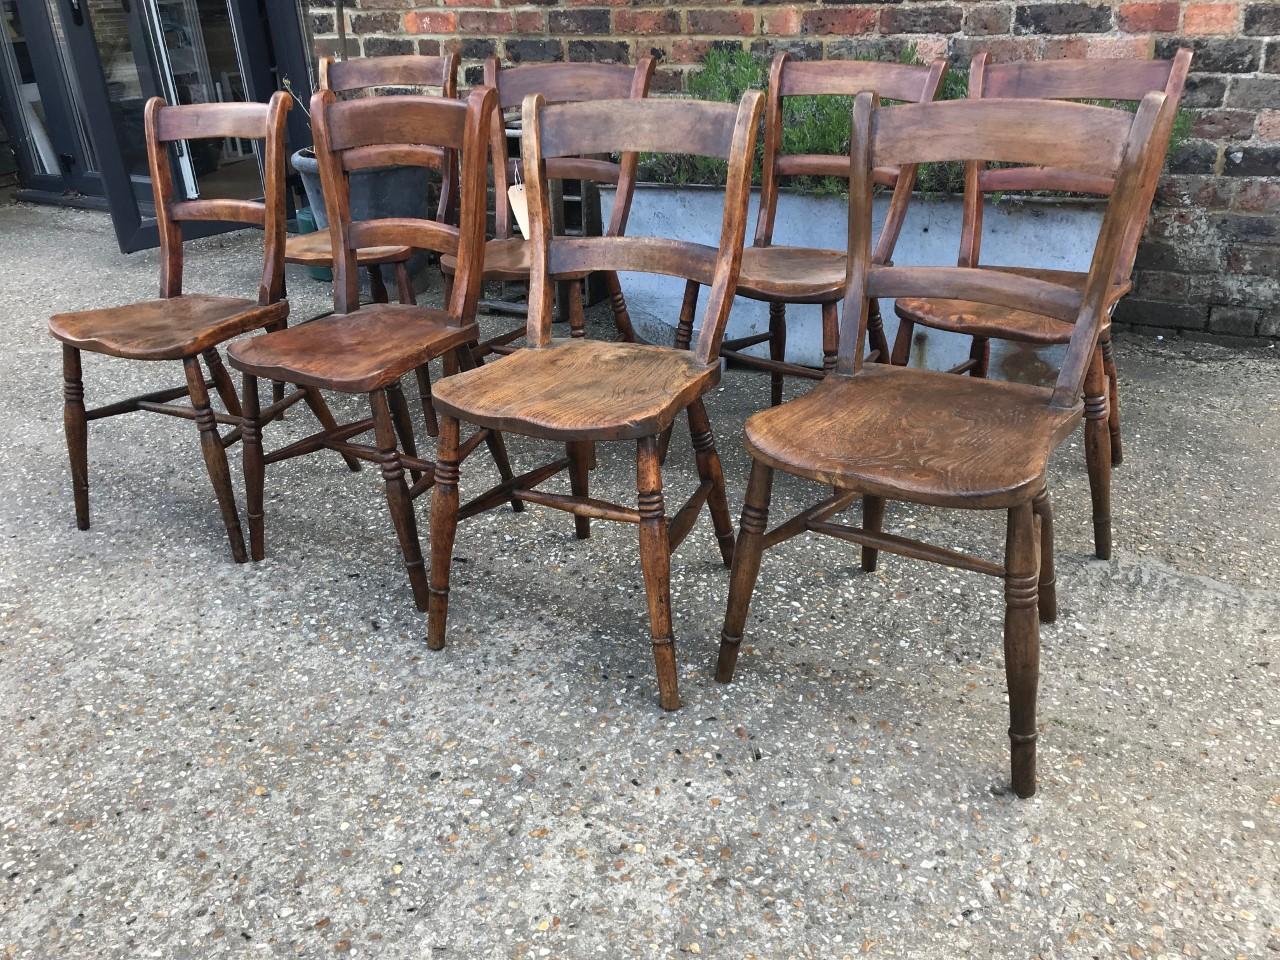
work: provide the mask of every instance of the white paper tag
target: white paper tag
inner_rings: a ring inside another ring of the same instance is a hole
[[[528,240],[530,236],[529,227],[529,215],[524,183],[520,183],[511,186],[508,191],[509,201],[523,239]]]

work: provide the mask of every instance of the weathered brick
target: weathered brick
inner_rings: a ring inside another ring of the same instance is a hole
[[[907,34],[928,33],[941,34],[954,33],[960,29],[962,20],[962,9],[957,6],[932,3],[907,6],[889,6],[880,11],[880,31],[886,34]]]
[[[311,27],[313,34],[322,34],[335,32],[336,30],[334,15],[330,13],[325,13],[321,14],[313,14],[311,18]]]
[[[573,40],[568,43],[568,59],[573,62],[631,63],[631,48],[629,42],[610,40]]]
[[[1224,104],[1228,107],[1257,110],[1275,107],[1280,101],[1280,77],[1237,77],[1232,79]]]
[[[1123,30],[1130,33],[1167,32],[1176,31],[1179,25],[1180,6],[1178,2],[1136,2],[1120,4],[1117,14],[1118,26]]]
[[[1211,308],[1208,328],[1211,332],[1234,336],[1249,337],[1254,335],[1260,314],[1260,310],[1234,306],[1216,305]]]
[[[778,10],[772,10],[763,14],[762,31],[765,35],[782,36],[793,36],[800,33],[802,29],[802,15],[798,7],[789,6]]]
[[[1265,141],[1280,142],[1280,109],[1268,109],[1262,111],[1258,114],[1254,131],[1257,138]]]
[[[1184,11],[1183,20],[1183,31],[1188,34],[1229,34],[1235,31],[1239,17],[1239,6],[1234,3],[1188,3]]]
[[[805,11],[802,16],[802,33],[825,35],[832,34],[861,34],[871,32],[876,28],[879,13],[874,7],[861,6],[846,8],[824,8]]]
[[[1280,274],[1280,246],[1254,245],[1237,245],[1230,248],[1226,260],[1226,267],[1233,273],[1274,277]]]
[[[1255,116],[1251,111],[1235,110],[1213,110],[1196,114],[1192,123],[1191,132],[1194,137],[1214,140],[1235,139],[1249,139],[1253,132]]]
[[[1215,173],[1219,151],[1218,146],[1210,141],[1198,140],[1188,140],[1171,150],[1167,159],[1166,168],[1170,173],[1192,174]]]
[[[362,51],[364,56],[383,56],[412,54],[414,50],[414,44],[412,40],[405,38],[367,37],[363,40]]]
[[[439,40],[425,38],[417,40],[416,53],[422,56],[437,56],[441,54],[441,45]]]
[[[1257,336],[1261,337],[1276,338],[1280,338],[1280,309],[1274,309],[1263,315],[1258,324]]]
[[[1280,40],[1274,40],[1267,43],[1262,71],[1269,73],[1280,73]]]
[[[1184,91],[1182,105],[1189,107],[1218,107],[1223,105],[1227,87],[1225,79],[1216,76],[1190,75],[1188,79]]]
[[[1184,301],[1188,291],[1188,279],[1185,274],[1160,271],[1142,271],[1135,286],[1135,294],[1142,299],[1178,302]]]
[[[1203,330],[1206,325],[1208,311],[1206,306],[1194,304],[1177,304],[1165,302],[1139,300],[1132,297],[1125,297],[1117,306],[1114,316],[1119,323],[1183,330]]]
[[[1256,71],[1260,62],[1261,41],[1238,38],[1171,38],[1157,40],[1155,48],[1157,57],[1164,59],[1172,58],[1179,48],[1186,47],[1193,51],[1192,71],[1196,73],[1250,73]]]
[[[1096,59],[1148,59],[1152,56],[1153,44],[1152,38],[1147,36],[1091,36],[1086,38],[1085,58]]]
[[[763,38],[752,42],[750,49],[753,54],[764,59],[769,59],[781,52],[786,52],[796,59],[803,60],[822,60],[822,46],[820,41],[807,41],[787,39],[775,39]]]
[[[1232,206],[1238,210],[1255,213],[1280,214],[1280,182],[1264,180],[1251,180],[1241,182],[1234,198]]]
[[[514,25],[514,18],[511,13],[504,11],[469,10],[458,13],[458,32],[492,34],[510,33]]]
[[[360,34],[393,33],[399,32],[402,21],[400,15],[392,12],[384,12],[380,13],[362,13],[353,15],[350,19],[350,29],[352,33]]]
[[[404,28],[408,33],[421,33],[442,34],[455,32],[457,25],[456,14],[452,12],[424,10],[406,13],[403,20]]]
[[[472,60],[484,59],[496,55],[497,49],[495,40],[487,38],[464,38],[458,52],[463,59]]]
[[[1280,145],[1252,145],[1248,144],[1236,145],[1232,144],[1227,150],[1225,156],[1224,174],[1228,176],[1261,177],[1271,177],[1280,176]]]
[[[1010,7],[997,4],[983,4],[966,7],[964,14],[963,31],[967,36],[987,36],[1005,34],[1010,31],[1012,19]]]
[[[992,62],[1003,63],[1035,59],[1039,51],[1039,39],[1027,37],[998,37],[978,38],[956,37],[952,44],[952,62],[965,69],[973,56],[980,52],[987,52]]]
[[[553,10],[549,12],[548,23],[549,32],[553,34],[576,35],[607,35],[610,31],[610,12],[606,9],[586,9],[584,10]]]
[[[1245,34],[1255,36],[1271,36],[1280,35],[1280,3],[1257,3],[1248,5],[1245,9],[1243,28]]]
[[[513,63],[551,62],[563,60],[563,51],[561,42],[557,39],[524,38],[506,39],[504,47],[506,58]]]
[[[522,10],[515,13],[515,33],[520,34],[540,34],[546,29],[546,14],[540,10]]]
[[[909,38],[899,37],[881,37],[877,36],[828,41],[826,47],[827,59],[858,59],[891,61],[900,59],[908,48],[914,49],[917,45]]]
[[[620,9],[613,12],[613,29],[615,33],[642,35],[677,34],[681,32],[680,16],[676,10],[636,10]]]
[[[755,15],[747,10],[726,10],[691,10],[687,13],[689,33],[711,35],[737,35],[748,36],[755,32]]]
[[[1107,32],[1112,26],[1112,8],[1106,5],[1077,2],[1027,4],[1017,6],[1015,16],[1015,30],[1020,33],[1058,34]]]

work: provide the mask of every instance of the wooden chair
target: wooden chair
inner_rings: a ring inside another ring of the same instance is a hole
[[[127,305],[54,315],[49,322],[49,333],[63,343],[64,423],[70,458],[77,527],[89,529],[87,422],[140,410],[196,421],[202,449],[236,562],[244,562],[247,557],[224,448],[240,438],[241,409],[233,384],[217,350],[221,343],[258,328],[284,329],[289,305],[283,298],[283,250],[285,242],[284,170],[285,118],[293,100],[280,91],[267,103],[230,103],[169,106],[159,97],[149,99],[143,116],[161,257],[160,298]],[[183,223],[192,221],[228,221],[261,227],[264,232],[263,272],[256,299],[183,293]],[[167,145],[176,141],[227,138],[264,141],[264,200],[182,199],[174,185]],[[138,361],[182,361],[186,385],[156,391],[85,410],[81,351]],[[226,412],[213,411],[208,389],[217,391]],[[190,405],[174,405],[172,401],[189,396]],[[316,398],[318,413],[328,415],[321,399]],[[233,426],[226,435],[219,433],[219,424]]]
[[[1122,461],[1117,374],[1111,347],[1110,312],[1131,286],[1130,275],[1155,191],[1192,56],[1184,48],[1171,61],[1109,60],[1070,60],[989,64],[985,53],[973,58],[968,91],[971,98],[1030,98],[1060,100],[1138,101],[1149,92],[1164,91],[1171,105],[1156,143],[1161,160],[1141,189],[1142,202],[1136,207],[1114,275],[1097,356],[1085,379],[1086,456],[1091,489],[1096,557],[1109,560],[1112,547],[1110,491],[1112,465]],[[894,307],[900,321],[893,353],[894,364],[907,364],[915,325],[971,336],[971,358],[952,371],[987,377],[991,337],[1043,346],[1070,342],[1073,326],[1056,318],[989,304],[925,297],[899,299]],[[1109,178],[1081,172],[1051,158],[1045,167],[990,169],[980,160],[966,164],[963,228],[958,262],[961,267],[979,267],[984,195],[1000,191],[1055,190],[1108,196],[1113,184]],[[1083,289],[1086,273],[1022,268],[990,267]]]
[[[533,64],[503,70],[498,58],[488,58],[484,65],[484,83],[497,89],[499,108],[492,121],[491,155],[493,159],[495,207],[495,230],[485,250],[485,280],[528,283],[531,270],[530,244],[514,230],[513,216],[507,195],[521,165],[508,154],[505,111],[519,110],[527,95],[539,92],[549,104],[647,97],[655,66],[654,58],[645,55],[634,66],[586,63]],[[617,185],[607,236],[620,236],[624,233],[633,195],[638,157],[635,153],[624,153],[616,163],[606,157],[561,157],[547,165],[549,179],[576,179]],[[581,291],[585,276],[560,278],[557,297],[575,338],[585,336]],[[604,273],[617,330],[626,342],[635,341],[634,333],[616,272]],[[524,334],[523,326],[488,339],[481,346],[480,355],[511,350],[507,345]],[[450,258],[441,259],[446,276],[454,269]]]
[[[735,556],[716,679],[731,681],[763,550],[808,530],[861,545],[863,570],[874,571],[880,550],[1003,578],[1005,585],[1004,652],[1010,703],[1013,789],[1023,798],[1035,792],[1036,695],[1039,672],[1039,620],[1052,621],[1056,615],[1052,544],[1052,517],[1045,476],[1048,457],[1082,417],[1081,386],[1104,323],[1116,265],[1125,254],[1129,224],[1144,201],[1144,183],[1159,167],[1159,134],[1168,104],[1164,93],[1147,94],[1135,114],[1095,106],[986,99],[877,108],[873,94],[859,94],[853,110],[848,273],[836,369],[806,396],[752,415],[745,427],[747,447],[753,460]],[[1035,277],[969,268],[875,266],[871,248],[871,198],[875,167],[974,158],[1030,164],[1063,164],[1115,181],[1098,244],[1084,287],[1060,285]],[[1053,389],[883,364],[863,364],[871,298],[924,295],[970,300],[1047,315],[1074,326],[1066,357]],[[1006,511],[1006,549],[1002,564],[881,531],[886,499],[953,508]],[[836,489],[833,495],[766,532],[774,469]],[[863,517],[860,528],[833,522],[831,518],[861,496]]]
[[[745,365],[771,371],[771,405],[782,403],[783,375],[819,380],[835,365],[838,329],[837,306],[844,293],[845,257],[842,251],[773,245],[780,179],[791,176],[848,177],[847,155],[783,154],[784,98],[838,95],[851,96],[870,90],[885,98],[908,102],[926,102],[935,99],[947,66],[942,59],[923,67],[889,62],[847,61],[804,62],[792,60],[788,53],[779,53],[772,61],[767,98],[762,183],[754,243],[744,253],[738,295],[769,303],[769,332],[725,341],[721,354]],[[821,304],[823,328],[823,369],[817,370],[786,362],[786,304]],[[888,212],[875,251],[876,264],[889,264],[903,224],[916,176],[914,165],[900,169],[885,166],[875,172],[876,182],[893,190]],[[877,307],[870,321],[870,346],[883,359],[889,352]],[[677,328],[676,345],[688,346],[692,311]],[[750,346],[768,342],[770,358],[760,358],[743,352]]]
[[[493,507],[509,496],[574,513],[577,537],[588,538],[592,517],[637,524],[661,703],[666,710],[679,707],[669,589],[669,554],[688,534],[704,506],[708,507],[725,564],[731,563],[734,542],[722,472],[702,398],[720,379],[718,350],[736,284],[745,229],[755,137],[763,96],[752,90],[736,106],[683,100],[614,100],[546,105],[541,93],[527,96],[523,109],[523,151],[531,218],[531,267],[527,346],[484,367],[444,380],[437,386],[440,438],[431,521],[431,593],[428,620],[428,646],[440,650],[445,642],[450,566],[458,520]],[[728,173],[719,249],[673,239],[647,237],[553,238],[547,172],[557,159],[607,152],[672,151],[727,159]],[[686,278],[686,292],[704,284],[711,288],[701,330],[693,350],[573,338],[551,339],[555,279],[596,270],[626,270]],[[479,426],[566,443],[568,456],[517,477],[459,507],[459,462],[468,450],[459,444],[459,419]],[[626,439],[637,444],[638,509],[590,498],[588,487],[589,449],[594,442]],[[665,512],[658,438],[683,410],[687,414],[700,482],[692,498],[669,519]],[[572,495],[544,492],[535,487],[568,467]]]
[[[388,56],[336,61],[331,57],[321,58],[319,65],[319,85],[321,90],[332,90],[338,94],[361,93],[379,88],[439,88],[441,97],[453,99],[457,96],[458,57],[455,52],[440,56]],[[416,304],[408,265],[414,251],[406,245],[380,245],[357,250],[357,264],[366,270],[373,302],[386,303],[390,299],[380,266],[394,266],[398,297],[402,304]],[[288,236],[285,247],[285,262],[310,267],[333,267],[333,256],[329,231],[322,229],[309,233]],[[444,150],[437,150],[433,167],[440,171],[442,180],[437,218],[444,223],[453,204],[457,172],[444,167]]]
[[[338,102],[333,91],[321,90],[312,99],[312,117],[324,189],[330,205],[330,235],[335,251],[335,314],[299,327],[246,340],[230,351],[231,364],[243,373],[244,465],[252,558],[264,556],[263,492],[265,465],[324,449],[380,464],[388,503],[417,605],[426,610],[427,584],[412,503],[434,480],[436,464],[397,448],[397,434],[406,446],[412,431],[400,423],[386,392],[401,376],[443,356],[446,373],[473,366],[471,349],[477,338],[475,311],[481,284],[488,124],[496,100],[492,88],[475,88],[465,102],[422,96],[391,96]],[[460,152],[460,226],[411,217],[351,221],[348,174],[356,170],[389,165],[436,165],[441,151]],[[458,257],[458,280],[444,310],[398,304],[358,304],[357,249],[386,244],[445,253]],[[321,418],[323,430],[264,455],[260,431],[271,411],[259,409],[257,378],[262,377],[301,385],[309,396],[321,389],[368,395],[372,416],[343,426]],[[511,477],[501,436],[483,430],[467,441],[470,449],[485,441],[504,478]],[[374,444],[355,443],[354,437],[373,428]]]

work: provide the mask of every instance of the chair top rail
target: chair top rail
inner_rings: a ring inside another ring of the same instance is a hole
[[[195,139],[225,138],[246,139],[266,139],[269,134],[269,104],[253,102],[229,102],[185,105],[169,105],[161,103],[155,121],[155,137],[161,142]]]
[[[624,99],[551,104],[544,107],[541,114],[542,156],[547,159],[595,154],[639,152],[692,154],[728,160],[731,152],[739,110],[738,104],[683,100]]]
[[[334,102],[326,106],[318,98],[331,91],[320,91],[313,98],[313,116],[317,105],[326,110],[330,141],[329,148],[336,152],[371,146],[405,145],[457,149],[462,146],[467,113],[466,102],[440,97],[399,95]]]
[[[456,96],[458,56],[455,52],[439,56],[406,55],[368,57],[337,61],[330,57],[321,58],[319,69],[320,89],[330,89],[339,93],[376,87],[394,87],[421,86],[441,88],[443,96],[451,98]]]
[[[1113,60],[1046,60],[986,65],[981,95],[985,98],[1022,98],[1068,100],[1104,99],[1138,101],[1151,91],[1165,90],[1174,67],[1174,60],[1150,60],[1117,59]]]
[[[843,60],[805,61],[791,59],[784,52],[775,61],[782,60],[778,89],[781,96],[841,95],[853,96],[864,91],[871,91],[886,99],[910,102],[921,102],[932,100],[936,94],[937,82],[945,69],[945,62],[939,61],[925,65],[913,65],[880,61]]]
[[[646,92],[655,65],[652,57],[642,57],[634,67],[622,64],[566,63],[534,64],[502,69],[495,57],[485,62],[485,81],[497,87],[500,109],[520,108],[528,94],[540,93],[548,104],[591,100],[624,99],[635,95],[633,88],[638,81],[643,83]]]

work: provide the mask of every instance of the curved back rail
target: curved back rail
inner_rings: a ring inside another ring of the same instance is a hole
[[[644,99],[648,94],[655,66],[653,57],[640,57],[635,66],[585,63],[561,63],[537,64],[503,69],[497,58],[486,59],[484,66],[484,82],[498,90],[498,106],[492,122],[492,150],[495,194],[495,236],[502,239],[512,236],[512,212],[505,198],[519,159],[509,157],[503,111],[520,109],[528,95],[540,94],[548,105],[603,100]],[[559,157],[546,166],[546,176],[552,179],[581,179],[616,185],[615,199],[606,235],[618,236],[624,233],[634,191],[638,154],[623,151],[619,162],[582,156]],[[617,150],[609,148],[598,152],[611,155]]]
[[[759,91],[750,91],[735,105],[697,101],[632,99],[547,105],[540,94],[527,97],[523,107],[523,158],[528,180],[532,254],[527,339],[532,348],[545,346],[550,340],[555,275],[591,269],[645,272],[678,276],[709,286],[710,292],[695,354],[704,363],[715,362],[737,284],[745,232],[755,139],[764,97]],[[547,166],[558,158],[610,151],[672,153],[676,151],[727,160],[728,168],[720,243],[717,249],[668,238],[568,238],[552,236]]]
[[[776,55],[771,65],[764,128],[765,132],[761,195],[754,242],[758,247],[771,244],[775,225],[780,177],[801,175],[844,178],[849,175],[846,155],[783,154],[783,98],[795,96],[854,96],[867,90],[883,98],[914,103],[934,101],[946,70],[946,62],[938,59],[926,66],[870,61],[795,61],[785,52]],[[890,206],[875,251],[875,263],[888,263],[901,231],[917,172],[914,164],[901,168],[888,166],[875,170],[876,182],[893,190]]]
[[[492,87],[473,88],[466,101],[424,96],[392,96],[340,101],[332,90],[319,90],[312,98],[313,125],[328,213],[335,269],[334,292],[336,313],[346,313],[358,307],[357,248],[400,244],[457,257],[452,298],[446,307],[454,323],[468,324],[474,316],[482,281],[487,157],[487,130],[497,99]],[[354,170],[387,165],[437,166],[440,157],[461,171],[459,223],[456,227],[438,220],[399,217],[356,221],[351,220],[349,173]]]
[[[161,252],[161,298],[179,296],[182,291],[183,251],[181,223],[187,221],[226,221],[258,226],[264,230],[264,263],[258,302],[265,305],[282,299],[284,292],[285,202],[284,196],[285,120],[293,100],[288,93],[276,92],[268,103],[223,103],[170,106],[159,96],[148,100],[144,114],[146,144]],[[262,201],[231,199],[178,200],[166,144],[183,140],[224,138],[264,140],[263,163],[264,196]]]
[[[1084,376],[1106,316],[1107,293],[1127,239],[1128,227],[1143,201],[1143,186],[1163,155],[1159,135],[1167,104],[1164,92],[1144,96],[1136,113],[1068,102],[1038,103],[1007,99],[979,99],[879,108],[872,94],[860,94],[854,104],[850,170],[849,255],[836,375],[852,376],[861,368],[870,297],[923,296],[976,301],[1053,316],[1076,324],[1052,396],[1052,405],[1067,408],[1079,405]],[[1041,165],[1059,161],[1115,181],[1083,293],[1032,278],[964,267],[874,267],[870,247],[873,171],[876,166],[957,160]]]

